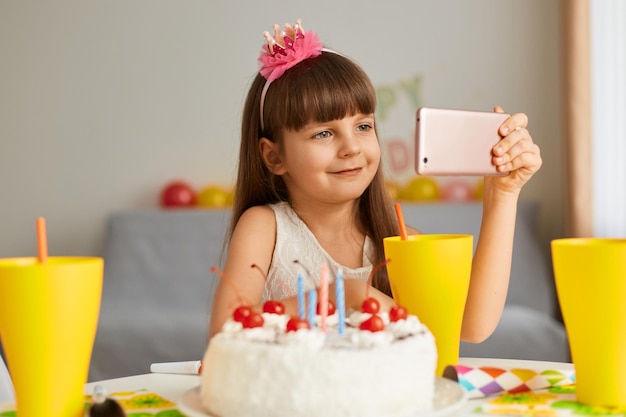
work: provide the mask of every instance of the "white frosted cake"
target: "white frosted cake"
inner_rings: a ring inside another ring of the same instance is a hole
[[[405,417],[417,412],[431,410],[434,395],[436,360],[436,349],[433,335],[414,315],[390,322],[388,313],[378,313],[385,327],[374,331],[358,329],[361,323],[371,317],[371,313],[352,313],[339,335],[336,314],[326,317],[326,333],[319,328],[286,331],[289,316],[263,313],[263,326],[245,329],[240,322],[232,320],[225,324],[223,330],[212,338],[203,359],[203,369],[201,377],[201,396],[203,406],[212,417],[318,417],[323,416],[346,417]]]

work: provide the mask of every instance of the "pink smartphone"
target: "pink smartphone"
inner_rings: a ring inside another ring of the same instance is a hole
[[[416,117],[415,147],[416,153],[416,172],[421,175],[438,176],[465,175],[470,176],[505,175],[509,172],[498,172],[492,162],[492,148],[501,138],[498,132],[500,125],[508,118],[510,114],[490,112],[434,108],[423,107],[418,109]]]

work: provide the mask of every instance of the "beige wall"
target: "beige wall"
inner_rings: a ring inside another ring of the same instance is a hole
[[[305,28],[314,28],[328,45],[360,61],[377,86],[391,85],[418,76],[422,81],[420,96],[423,105],[489,110],[497,103],[510,112],[527,112],[532,135],[541,147],[545,165],[522,193],[523,198],[543,201],[542,226],[544,243],[563,234],[563,160],[561,146],[559,0],[416,0],[364,3],[357,0],[301,2],[287,1],[245,2],[136,0],[132,1],[42,1],[0,1],[0,257],[35,255],[35,217],[46,216],[51,255],[99,255],[107,216],[112,211],[156,208],[160,188],[171,179],[182,178],[198,188],[210,183],[232,184],[235,171],[240,112],[245,91],[256,69],[256,57],[263,39],[261,31],[302,17]],[[409,141],[414,123],[409,112],[406,117],[397,117],[387,132],[396,130]]]

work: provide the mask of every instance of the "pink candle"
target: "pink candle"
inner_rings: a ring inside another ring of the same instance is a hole
[[[321,267],[320,284],[320,314],[321,318],[320,325],[322,331],[326,332],[326,320],[328,313],[328,301],[329,293],[328,295],[329,287],[328,266],[325,262]]]

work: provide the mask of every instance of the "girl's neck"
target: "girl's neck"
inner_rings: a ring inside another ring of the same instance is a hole
[[[290,203],[293,209],[313,233],[317,235],[316,230],[321,232],[328,233],[328,231],[335,231],[339,233],[347,231],[361,230],[358,214],[358,199],[349,203],[332,205],[330,204],[318,204],[306,202],[306,204]]]

